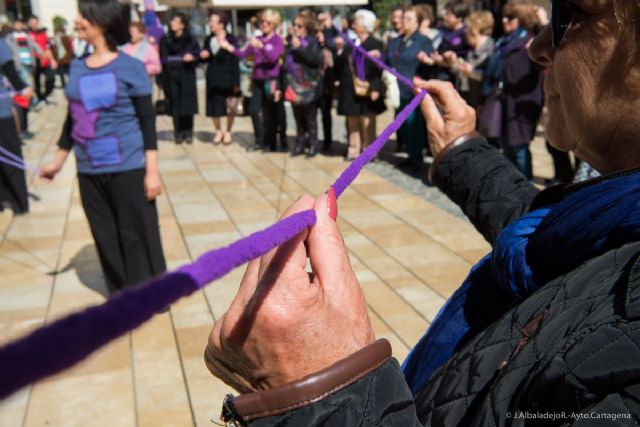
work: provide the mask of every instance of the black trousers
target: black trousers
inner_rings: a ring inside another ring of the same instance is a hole
[[[28,132],[28,119],[29,107],[25,108],[21,107],[17,107],[19,115],[20,121],[20,131],[23,132]]]
[[[40,60],[36,59],[36,66],[34,70],[34,80],[35,92],[38,100],[46,100],[50,96],[53,91],[55,83],[55,74],[54,70],[50,67],[42,67]],[[41,81],[43,75],[45,78],[45,84],[44,93],[42,90],[42,83]]]
[[[194,115],[186,116],[179,116],[175,110],[172,115],[173,120],[174,132],[176,140],[180,140],[194,137],[193,136],[194,122]]]
[[[0,202],[10,204],[15,213],[25,213],[29,210],[27,186],[24,171],[18,168],[0,162]],[[0,146],[22,159],[21,142],[17,132],[15,121],[13,117],[0,119]],[[7,157],[5,154],[1,157]]]
[[[59,76],[62,88],[65,88],[66,84],[66,80],[68,79],[70,66],[71,65],[67,64],[63,65],[59,64],[57,70],[56,74]]]
[[[161,244],[156,203],[146,201],[144,191],[145,169],[96,175],[78,174],[81,201],[92,232],[108,289],[111,292],[143,282],[166,271],[166,265]]]
[[[296,146],[302,148],[308,147],[311,148],[318,149],[318,131],[317,114],[318,106],[317,102],[313,102],[308,105],[294,105],[293,108],[294,117],[296,122]]]
[[[280,118],[280,110],[282,102],[277,103],[269,99],[265,92],[265,80],[253,79],[252,84],[252,93],[249,108],[249,113],[251,117],[254,130],[255,140],[256,145],[262,147],[268,147],[274,152],[277,148],[276,134]]]
[[[324,140],[323,145],[324,149],[329,149],[332,143],[332,119],[331,112],[332,114],[333,96],[331,93],[328,94],[324,93],[320,100],[320,106],[322,117],[322,124],[323,128]]]

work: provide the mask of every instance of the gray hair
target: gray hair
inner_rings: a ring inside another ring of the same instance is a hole
[[[376,21],[377,20],[376,16],[372,11],[365,9],[360,9],[355,12],[354,17],[355,19],[360,20],[360,22],[364,27],[368,33],[372,33],[375,29]]]

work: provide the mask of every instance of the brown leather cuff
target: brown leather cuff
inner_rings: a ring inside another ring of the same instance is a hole
[[[464,144],[472,140],[480,138],[484,138],[481,134],[476,131],[474,131],[462,135],[446,145],[435,157],[430,167],[428,174],[428,179],[433,183],[433,175],[439,164],[446,155],[454,148]]]
[[[298,380],[272,389],[235,396],[228,395],[224,403],[221,418],[224,422],[236,421],[246,423],[254,419],[276,415],[302,407],[322,399],[346,387],[380,367],[391,358],[391,345],[386,339],[380,339],[366,347],[322,370]]]

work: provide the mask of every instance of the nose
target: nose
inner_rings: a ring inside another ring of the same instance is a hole
[[[528,50],[529,56],[531,60],[543,66],[548,68],[552,66],[555,53],[555,48],[552,47],[551,29],[548,24],[532,41]]]

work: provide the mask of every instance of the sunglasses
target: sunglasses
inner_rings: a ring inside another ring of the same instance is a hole
[[[568,4],[563,0],[551,0],[551,18],[552,40],[552,45],[554,48],[559,46],[563,38],[565,33],[571,22],[575,10],[574,7]]]
[[[295,22],[294,27],[300,29],[304,28],[304,25],[302,24],[296,23]]]

